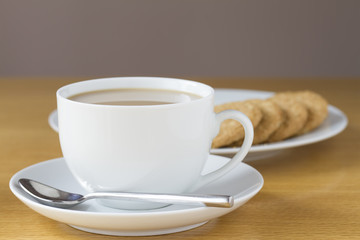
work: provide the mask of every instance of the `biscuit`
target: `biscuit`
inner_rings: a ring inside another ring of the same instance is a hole
[[[281,108],[274,102],[270,99],[264,100],[257,100],[253,99],[255,100],[251,100],[251,102],[255,103],[260,109],[262,113],[263,117],[258,126],[255,128],[254,133],[254,137],[253,144],[259,144],[265,142],[270,136],[273,133],[279,128],[284,121],[285,119],[285,114]]]
[[[306,107],[301,103],[295,100],[293,96],[290,96],[278,94],[270,98],[273,101],[284,111],[285,115],[285,120],[277,130],[268,138],[268,142],[274,142],[283,140],[298,134],[300,133],[308,119],[308,111]]]
[[[308,119],[303,128],[298,134],[303,134],[308,132],[314,129],[320,125],[326,118],[328,114],[328,107],[327,109],[328,103],[323,97],[316,93],[311,91],[305,90],[307,91],[285,92],[284,92],[276,94],[278,96],[282,96],[291,97],[295,99],[297,101],[303,104],[304,104],[307,109],[309,114]]]
[[[269,99],[261,100],[263,99],[253,99],[248,101],[256,105],[257,105],[262,113],[262,118],[260,122],[254,130],[254,136],[253,145],[262,143],[266,141],[270,136],[274,132],[279,128],[285,119],[285,115],[283,111],[276,103]],[[238,147],[242,145],[243,140],[239,140],[230,145],[233,147]]]
[[[226,146],[236,141],[242,140],[245,135],[244,129],[238,121],[230,119],[227,119],[221,123],[219,133],[213,140],[212,144],[212,148],[217,148],[221,147]],[[215,106],[214,111],[217,113],[222,111],[231,109],[239,111],[246,115],[250,120],[255,128],[259,123],[262,117],[261,110],[255,104],[248,101],[243,101],[239,102],[233,102],[227,103],[220,105]]]

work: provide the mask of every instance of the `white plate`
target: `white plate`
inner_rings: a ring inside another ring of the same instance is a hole
[[[231,208],[214,208],[199,206],[189,206],[171,205],[163,208],[151,210],[139,210],[133,211],[108,208],[100,205],[94,200],[90,200],[84,203],[69,209],[63,209],[42,205],[24,192],[17,183],[20,178],[29,178],[40,181],[61,189],[84,194],[86,191],[77,182],[71,174],[65,163],[64,158],[59,158],[39,163],[26,168],[20,171],[13,176],[10,181],[10,188],[14,195],[30,208],[43,215],[54,220],[65,223],[81,230],[94,233],[110,235],[137,236],[154,235],[165,234],[188,230],[203,225],[208,221],[226,214],[234,210],[242,205],[259,192],[263,185],[263,179],[260,173],[253,168],[243,163],[224,176],[196,191],[196,193],[215,194],[224,194],[234,196],[234,206]],[[223,157],[210,155],[204,170],[204,174],[216,170],[225,164],[230,159]]]
[[[279,142],[267,144],[261,144],[252,146],[244,161],[254,160],[264,158],[276,154],[278,150],[310,144],[324,140],[334,136],[344,130],[348,123],[347,118],[344,113],[337,108],[331,105],[328,106],[329,115],[322,125],[309,133]],[[227,102],[238,101],[255,98],[262,99],[268,98],[274,94],[273,92],[235,89],[215,89],[215,105]],[[240,148],[220,148],[218,149],[211,149],[211,154],[214,154],[226,156],[233,156]],[[58,132],[58,127],[57,112],[55,109],[50,115],[48,120],[51,127]]]
[[[295,137],[279,142],[255,145],[251,147],[248,155],[245,160],[251,160],[266,157],[273,154],[278,150],[310,144],[324,140],[334,136],[344,130],[348,123],[346,115],[334,106],[329,105],[328,110],[329,114],[326,120],[319,127],[308,133],[300,136]],[[273,95],[273,92],[230,89],[215,89],[215,105],[227,102],[238,101],[256,98],[261,99],[265,99]],[[236,153],[240,148],[221,148],[217,149],[212,149],[211,154],[228,155]]]

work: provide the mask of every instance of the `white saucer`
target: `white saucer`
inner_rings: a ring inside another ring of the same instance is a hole
[[[329,113],[328,117],[321,126],[309,133],[296,137],[279,142],[267,144],[253,145],[248,154],[244,160],[245,162],[269,157],[274,155],[283,149],[306,145],[325,140],[338,134],[345,129],[348,123],[346,115],[334,106],[329,105],[328,109]],[[215,89],[215,105],[233,101],[240,101],[253,98],[264,99],[273,96],[274,92],[248,90],[232,89]],[[210,153],[229,157],[233,156],[240,148],[220,148],[218,149],[211,149]],[[57,110],[55,110],[49,115],[48,122],[52,129],[58,132],[58,125]]]
[[[65,163],[64,158],[59,158],[39,163],[26,168],[15,174],[11,179],[9,184],[10,188],[14,195],[30,208],[47,217],[67,224],[84,231],[101,234],[125,236],[137,236],[156,235],[172,233],[188,230],[203,225],[208,221],[226,214],[234,210],[242,205],[259,192],[263,185],[263,179],[260,173],[253,168],[243,163],[221,178],[196,191],[197,193],[216,194],[225,194],[234,196],[235,203],[232,208],[214,208],[199,206],[187,206],[173,205],[159,209],[149,210],[139,210],[133,211],[108,208],[100,205],[95,201],[91,200],[69,209],[63,209],[42,205],[24,192],[17,183],[20,178],[29,178],[40,181],[61,189],[84,194],[86,191],[77,182],[71,174]],[[225,164],[230,159],[223,157],[211,155],[204,169],[204,174],[216,170]]]

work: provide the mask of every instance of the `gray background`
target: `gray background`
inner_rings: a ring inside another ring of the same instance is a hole
[[[352,77],[360,76],[360,1],[340,0],[267,0],[236,1],[232,0],[142,0],[4,0],[0,0],[0,76],[107,76],[118,75],[199,76],[255,77]]]

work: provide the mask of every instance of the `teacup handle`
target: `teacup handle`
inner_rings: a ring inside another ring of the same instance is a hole
[[[201,176],[197,182],[193,185],[192,190],[195,190],[213,181],[222,176],[231,170],[243,160],[249,151],[252,144],[254,135],[254,131],[253,126],[249,118],[244,114],[238,111],[232,110],[226,110],[216,114],[216,126],[217,130],[220,129],[220,125],[224,120],[228,119],[232,119],[236,120],[241,123],[245,131],[245,135],[243,143],[240,149],[233,157],[229,162],[222,167],[212,172],[205,175]]]

